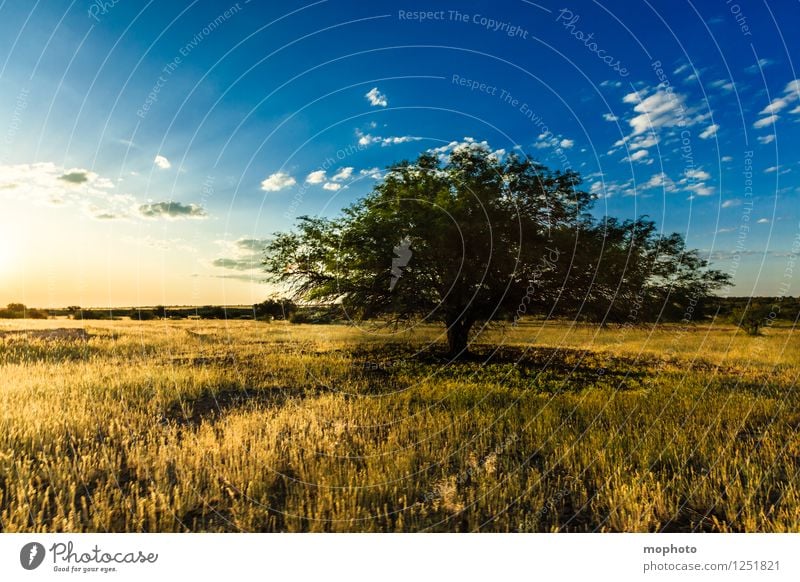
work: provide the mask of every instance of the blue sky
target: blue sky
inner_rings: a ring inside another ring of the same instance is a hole
[[[798,168],[800,87],[792,56],[800,53],[793,27],[800,19],[800,5],[794,2],[525,2],[258,2],[94,2],[0,0],[0,201],[0,303],[17,300],[33,305],[91,305],[251,303],[270,293],[258,269],[259,250],[269,233],[289,228],[297,215],[331,214],[371,189],[387,165],[431,149],[485,141],[495,150],[523,149],[554,169],[577,169],[598,198],[595,213],[626,217],[648,214],[666,231],[678,231],[735,278],[730,294],[798,294],[792,271],[800,227]]]

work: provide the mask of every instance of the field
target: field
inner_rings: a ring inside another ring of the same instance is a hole
[[[444,349],[440,328],[432,326],[393,336],[349,327],[239,321],[44,321],[0,323],[0,530],[7,532],[366,531],[800,531],[800,397],[797,390],[800,352],[795,331],[775,326],[752,338],[728,326],[669,326],[607,329],[563,323],[531,321],[486,332],[477,338],[472,360],[448,364],[438,356]]]

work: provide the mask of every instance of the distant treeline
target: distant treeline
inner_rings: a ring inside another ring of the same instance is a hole
[[[6,309],[0,309],[0,319],[17,319],[28,318],[45,319],[49,317],[67,317],[78,320],[113,320],[127,318],[139,320],[172,319],[224,319],[279,320],[289,319],[297,311],[297,307],[291,300],[277,299],[269,299],[261,303],[250,306],[201,306],[197,307],[187,306],[169,307],[165,306],[122,308],[84,308],[77,306],[54,309],[31,309],[20,303],[9,304]]]
[[[127,318],[144,321],[160,319],[200,319],[257,320],[262,321],[287,320],[293,323],[308,323],[327,324],[346,320],[335,306],[321,307],[299,306],[289,299],[269,299],[251,306],[182,306],[172,307],[162,306],[135,308],[84,308],[73,306],[57,309],[30,308],[20,303],[13,303],[0,310],[0,319],[46,319],[50,317],[67,317],[80,320],[113,320]],[[722,320],[740,319],[744,313],[768,312],[773,320],[794,321],[800,312],[800,298],[796,297],[714,297],[693,314],[692,321],[712,318],[715,314]],[[677,310],[665,310],[660,320],[664,322],[680,322],[684,313]]]

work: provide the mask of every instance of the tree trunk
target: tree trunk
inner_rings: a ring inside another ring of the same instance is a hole
[[[447,337],[449,350],[448,355],[451,359],[456,359],[463,358],[469,355],[468,346],[469,333],[473,323],[471,320],[462,316],[460,318],[447,322]]]

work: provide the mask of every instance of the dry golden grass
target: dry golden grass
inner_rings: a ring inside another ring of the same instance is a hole
[[[397,335],[366,334],[350,327],[227,322],[128,322],[20,321],[0,324],[0,332],[23,329],[86,328],[89,338],[10,334],[0,337],[0,530],[9,531],[800,531],[800,401],[797,390],[800,348],[791,328],[772,328],[762,337],[750,338],[729,327],[598,328],[547,322],[490,330],[477,339],[475,360],[447,365],[425,346],[440,337],[440,328],[428,327]]]

